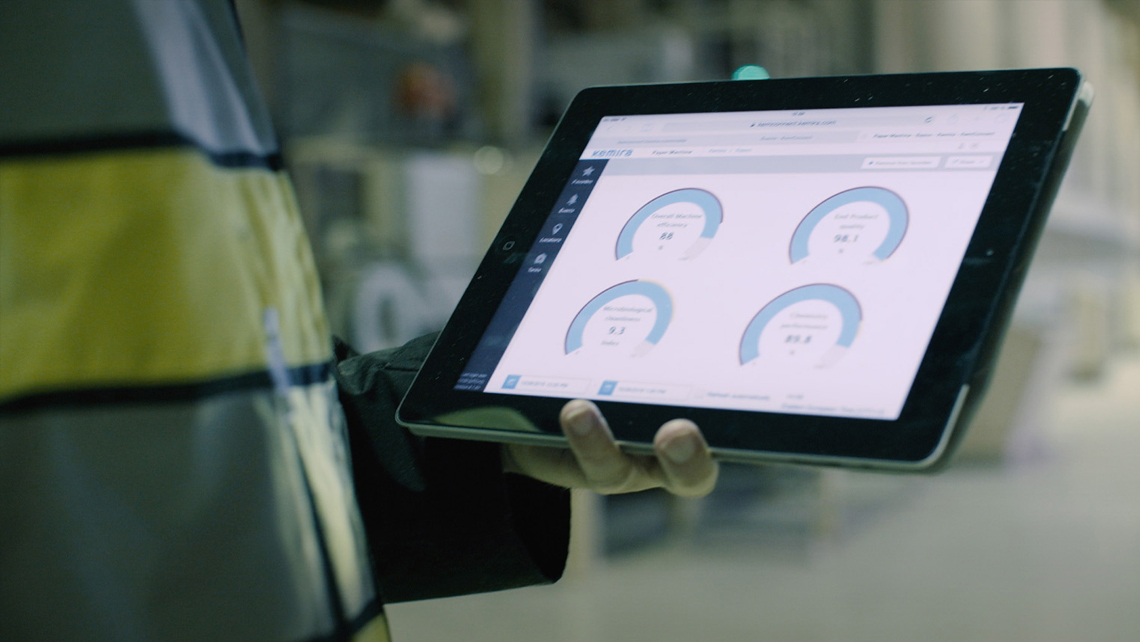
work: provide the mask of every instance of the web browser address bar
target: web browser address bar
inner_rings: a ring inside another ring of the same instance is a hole
[[[909,126],[934,123],[934,114],[926,115],[882,116],[850,116],[834,117],[805,115],[766,119],[762,118],[688,122],[666,122],[661,127],[662,132],[744,131],[755,130],[827,127],[839,127],[843,128],[873,126]]]
[[[777,130],[769,131],[752,131],[736,133],[663,136],[629,136],[611,139],[599,139],[591,142],[591,147],[649,147],[672,146],[718,146],[760,144],[817,144],[850,143],[856,142],[859,132],[851,130],[807,131],[802,130],[792,131]]]

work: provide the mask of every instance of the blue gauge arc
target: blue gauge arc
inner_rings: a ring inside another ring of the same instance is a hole
[[[908,228],[909,218],[907,206],[900,196],[885,188],[868,186],[851,189],[832,196],[813,208],[801,222],[793,235],[789,250],[790,261],[796,263],[809,255],[808,242],[816,227],[826,216],[842,206],[859,202],[870,202],[882,206],[888,214],[889,226],[887,235],[872,255],[880,261],[887,259],[895,252],[901,243]]]
[[[663,336],[671,320],[673,313],[673,299],[660,284],[643,280],[633,280],[620,283],[607,289],[590,300],[577,314],[569,327],[565,341],[565,353],[569,354],[582,347],[584,330],[589,320],[607,304],[618,298],[633,295],[646,296],[655,306],[655,322],[645,341],[655,345]]]
[[[759,344],[762,333],[775,316],[785,309],[797,303],[812,300],[821,300],[832,304],[839,310],[842,321],[842,328],[836,345],[845,348],[850,347],[857,335],[862,319],[861,307],[857,299],[847,290],[839,286],[828,284],[812,284],[799,287],[784,293],[771,301],[760,310],[749,323],[742,337],[740,347],[740,361],[742,365],[759,357]]]
[[[710,192],[696,188],[684,188],[658,196],[640,208],[627,222],[619,235],[616,246],[616,257],[620,259],[632,253],[634,236],[642,223],[659,210],[676,203],[685,202],[697,205],[704,212],[704,226],[699,238],[712,239],[723,221],[723,209],[719,200]]]

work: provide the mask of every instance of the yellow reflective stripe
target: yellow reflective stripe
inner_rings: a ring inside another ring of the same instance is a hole
[[[363,626],[352,638],[352,642],[389,642],[390,638],[386,618],[382,613]]]
[[[318,280],[287,176],[260,168],[218,168],[193,149],[115,150],[85,155],[0,160],[0,400],[33,392],[109,386],[184,383],[266,369],[265,308],[276,307],[280,320],[282,346],[287,366],[320,363],[331,357]]]

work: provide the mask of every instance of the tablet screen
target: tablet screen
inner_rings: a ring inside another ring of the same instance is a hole
[[[495,393],[891,420],[901,413],[1022,108],[1021,103],[617,116],[602,118],[503,300],[461,374],[455,389]]]

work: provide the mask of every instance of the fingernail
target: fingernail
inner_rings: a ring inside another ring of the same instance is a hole
[[[696,454],[698,447],[696,436],[689,434],[683,434],[674,437],[666,442],[663,446],[663,454],[675,464],[683,464],[690,460]]]
[[[565,416],[565,420],[568,430],[579,436],[585,436],[593,430],[594,422],[591,409],[587,406],[583,405],[573,407]]]

